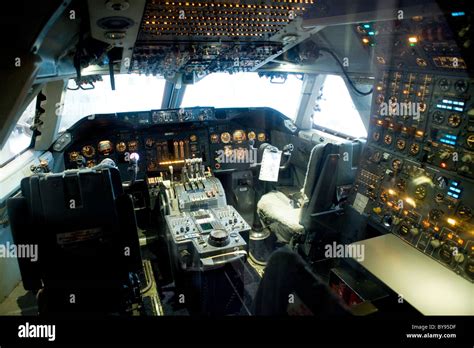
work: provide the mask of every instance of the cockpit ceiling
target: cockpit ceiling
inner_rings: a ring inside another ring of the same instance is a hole
[[[283,40],[277,41],[271,38],[295,19],[304,15],[313,4],[313,0],[272,0],[190,1],[158,1],[152,0],[147,2],[137,40],[134,48],[131,67],[132,72],[164,76],[171,79],[177,73],[204,75],[213,72],[227,72],[250,71],[267,58],[278,53],[283,47]]]

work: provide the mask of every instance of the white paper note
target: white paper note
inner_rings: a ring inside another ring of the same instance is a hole
[[[361,214],[363,214],[369,200],[368,197],[365,196],[359,193],[357,193],[353,205],[354,209]]]
[[[260,172],[259,180],[277,182],[278,180],[279,170],[282,153],[282,151],[273,152],[266,148],[263,153]]]

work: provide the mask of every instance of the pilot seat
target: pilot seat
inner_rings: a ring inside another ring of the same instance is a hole
[[[50,313],[77,313],[130,314],[140,307],[140,292],[138,276],[142,266],[135,216],[131,197],[123,192],[119,171],[111,160],[106,160],[97,166],[89,169],[69,170],[61,173],[49,174],[36,174],[21,181],[21,196],[8,200],[8,208],[14,241],[18,245],[38,245],[38,258],[35,262],[29,259],[18,259],[24,288],[37,293],[39,314]]]

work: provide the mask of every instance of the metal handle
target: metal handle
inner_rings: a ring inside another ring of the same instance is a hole
[[[202,263],[203,269],[207,269],[219,266],[229,262],[233,262],[247,255],[247,252],[244,250],[239,250],[233,252],[222,254],[200,259],[201,263]],[[233,255],[233,257],[227,258],[225,257]],[[222,259],[218,261],[214,260],[217,259]]]

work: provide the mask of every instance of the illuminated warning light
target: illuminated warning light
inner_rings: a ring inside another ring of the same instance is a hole
[[[186,161],[182,160],[175,160],[173,161],[169,161],[159,162],[160,167],[161,166],[177,164],[182,164]]]
[[[439,231],[441,229],[437,226],[435,226],[434,229],[435,231]]]
[[[403,211],[404,216],[405,215],[408,215],[408,211],[404,210],[406,211]]]
[[[448,224],[452,225],[450,226],[454,226],[458,223],[457,222],[456,220],[452,218],[448,218],[447,220]],[[448,236],[449,238],[449,235]]]
[[[408,38],[408,43],[409,41],[410,46],[415,46],[417,44],[418,40],[416,36],[412,36]]]
[[[389,188],[388,193],[391,195],[395,195],[396,193],[394,190],[390,189]]]
[[[387,204],[389,207],[393,207],[393,203],[391,202],[387,202]]]
[[[383,121],[382,120],[378,120],[377,123],[378,125],[382,125],[383,123]]]
[[[370,40],[369,39],[364,37],[362,40],[363,43],[365,44],[369,44]]]
[[[457,243],[461,245],[465,244],[464,243],[464,240],[460,239],[458,239]]]
[[[426,228],[430,227],[430,223],[427,221],[425,220],[422,222],[424,227]]]
[[[451,233],[446,236],[450,239],[454,238],[453,237],[453,235]]]
[[[444,162],[441,162],[440,165],[442,168],[446,168],[447,166],[448,165]]]
[[[368,29],[370,28],[370,24],[365,24],[364,23],[363,28]]]
[[[416,132],[416,136],[421,137],[424,135],[424,132],[420,130],[417,130]]]
[[[451,15],[452,17],[456,17],[465,16],[465,12],[463,11],[460,11],[456,12],[452,12]]]

